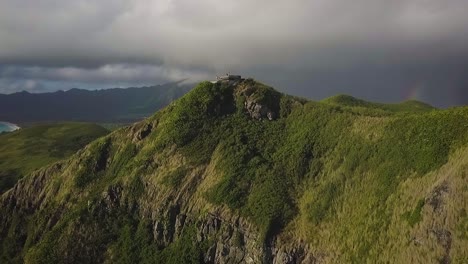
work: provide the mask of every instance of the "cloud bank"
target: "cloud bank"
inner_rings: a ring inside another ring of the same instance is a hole
[[[461,98],[468,82],[462,71],[468,66],[468,23],[468,2],[464,0],[397,0],[393,1],[371,0],[348,1],[344,0],[239,1],[191,0],[83,0],[69,1],[47,0],[2,0],[0,6],[0,92],[11,92],[21,89],[29,89],[78,85],[96,88],[123,85],[161,83],[186,78],[196,81],[209,78],[217,73],[237,72],[258,78],[284,91],[318,99],[341,92],[381,101],[401,101],[416,84],[423,88],[421,98],[443,106],[463,103]]]

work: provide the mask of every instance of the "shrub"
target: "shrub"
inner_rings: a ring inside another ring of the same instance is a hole
[[[408,224],[412,227],[418,223],[422,220],[422,216],[421,213],[423,206],[424,208],[425,203],[424,199],[420,199],[417,204],[413,211],[409,211],[405,213],[402,215],[404,219],[408,222]]]

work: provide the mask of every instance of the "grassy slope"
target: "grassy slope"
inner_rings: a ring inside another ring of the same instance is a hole
[[[182,99],[170,113],[162,117],[169,129],[160,135],[169,137],[170,142],[178,145],[184,156],[192,160],[192,164],[207,162],[211,159],[219,160],[217,167],[218,178],[205,193],[207,200],[216,204],[224,204],[246,216],[258,226],[266,238],[277,233],[286,225],[292,235],[306,240],[330,252],[339,250],[335,261],[351,261],[358,262],[366,259],[377,260],[382,252],[391,252],[387,245],[391,237],[387,232],[398,232],[389,229],[393,214],[398,213],[400,201],[394,198],[403,183],[429,175],[448,162],[450,155],[464,164],[468,163],[468,157],[455,153],[460,149],[468,147],[468,108],[457,108],[446,110],[438,110],[418,102],[409,102],[391,105],[368,103],[353,105],[331,102],[290,103],[294,98],[284,96],[279,100],[280,111],[284,117],[274,122],[258,122],[245,117],[240,111],[211,120],[213,114],[223,115],[221,111],[213,111],[212,104],[228,105],[229,100],[219,102],[216,98],[227,98],[230,91],[216,90],[206,82]],[[407,215],[404,210],[396,221],[401,224],[408,222],[413,225],[422,220],[413,214]],[[259,99],[267,102],[276,93],[261,85],[257,85],[258,93],[264,97]],[[423,197],[416,197],[415,204],[406,204],[413,209]],[[456,219],[462,207],[451,212]],[[462,173],[467,168],[463,166],[455,169]],[[242,104],[242,98],[237,98],[238,106]],[[466,256],[467,252],[459,251],[460,256]],[[215,158],[211,155],[216,147]],[[164,136],[155,141],[161,142]]]
[[[25,255],[28,261],[60,256],[60,250],[54,250],[57,244],[64,245],[72,241],[67,232],[73,229],[78,216],[88,222],[92,236],[86,243],[108,246],[123,255],[122,259],[131,257],[119,249],[133,240],[142,242],[130,234],[141,229],[145,220],[122,212],[115,216],[117,220],[96,218],[88,213],[89,201],[99,200],[103,190],[114,183],[124,187],[127,202],[151,203],[151,193],[168,192],[157,189],[159,182],[176,191],[185,189],[199,169],[207,167],[203,182],[189,188],[196,189],[196,201],[207,210],[217,206],[225,206],[247,218],[258,227],[263,243],[277,235],[286,243],[301,240],[308,242],[317,255],[332,263],[389,261],[394,262],[434,262],[446,257],[462,262],[468,257],[468,242],[466,230],[468,222],[466,210],[468,171],[468,108],[437,110],[415,103],[388,106],[370,103],[352,105],[328,101],[322,102],[307,102],[279,94],[267,86],[256,83],[246,84],[255,87],[255,99],[278,111],[280,118],[273,122],[251,120],[243,111],[244,99],[238,88],[203,83],[182,98],[139,125],[157,124],[156,128],[139,144],[135,144],[124,128],[94,143],[69,162],[70,167],[54,176],[59,188],[51,184],[47,189],[56,204],[69,196],[73,205],[56,227]],[[163,250],[151,253],[146,247],[129,250],[143,259],[150,256],[169,263],[176,263],[181,259],[169,259],[183,242],[178,242]],[[450,230],[450,247],[447,252],[447,242],[438,235]],[[47,211],[42,211],[33,218],[41,222],[41,214],[47,215]],[[100,165],[110,156],[107,168]],[[196,239],[192,236],[182,236],[190,242]],[[420,240],[426,246],[418,246]],[[119,222],[128,218],[132,221]]]
[[[419,236],[413,231],[417,226],[421,229],[428,228],[417,225],[424,219],[427,223],[437,217],[421,217],[421,211],[430,212],[431,208],[426,201],[436,187],[445,177],[456,178],[449,184],[456,186],[467,179],[461,176],[466,173],[468,161],[466,154],[467,144],[468,108],[455,109],[391,115],[362,116],[347,112],[332,114],[325,118],[323,125],[318,126],[318,135],[317,146],[325,151],[317,155],[323,169],[315,176],[308,179],[298,200],[299,213],[289,227],[294,235],[305,239],[326,252],[335,252],[331,258],[339,262],[359,262],[365,259],[371,262],[394,260],[424,263],[433,262],[436,254],[420,249],[419,254],[413,255],[409,252],[415,248],[412,239]],[[467,189],[453,188],[453,196],[448,203],[458,204],[447,213],[453,221],[450,227],[456,230],[455,225],[467,221],[460,217],[462,208],[466,207]],[[298,114],[294,131],[307,126],[308,122],[317,123],[318,116],[311,111],[306,114]],[[437,172],[446,162],[458,162],[463,165],[450,167],[456,175],[446,175]],[[459,237],[456,242],[466,246],[468,241],[462,239],[463,233],[454,233],[452,237]],[[460,250],[454,254],[460,258],[466,258],[468,252]],[[425,185],[414,184],[410,187],[405,186],[411,182]],[[458,200],[457,195],[466,197]],[[359,114],[362,109],[356,109]]]
[[[78,123],[57,123],[59,124],[37,125],[9,133],[0,134],[0,193],[12,186],[20,178],[43,166],[64,158],[68,157],[87,144],[99,137],[106,135],[108,131],[102,127],[94,124]]]

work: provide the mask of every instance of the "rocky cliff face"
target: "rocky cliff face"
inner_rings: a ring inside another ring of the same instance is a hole
[[[85,263],[104,262],[115,263],[117,257],[108,252],[102,243],[113,244],[112,239],[102,241],[96,238],[96,232],[99,236],[111,231],[105,226],[112,222],[120,222],[122,217],[136,217],[139,223],[145,222],[154,249],[165,249],[182,237],[187,230],[192,230],[190,243],[204,245],[195,256],[200,262],[207,263],[316,263],[317,259],[311,255],[304,244],[286,244],[276,241],[266,244],[261,241],[258,228],[240,215],[222,207],[213,207],[206,211],[198,202],[197,191],[201,181],[208,176],[209,167],[199,167],[187,177],[193,178],[180,189],[167,190],[166,186],[158,186],[151,182],[141,182],[143,188],[142,193],[138,199],[130,197],[134,187],[122,183],[110,184],[99,194],[91,199],[88,194],[75,190],[64,190],[68,183],[59,178],[73,178],[73,173],[79,170],[82,161],[87,160],[89,154],[86,149],[76,156],[77,161],[66,161],[41,170],[22,181],[2,197],[1,231],[4,249],[12,242],[17,246],[12,252],[3,251],[11,256],[10,260],[21,262],[25,252],[17,251],[44,240],[49,247],[35,255],[31,250],[26,256],[26,263],[33,263],[52,260],[62,263]],[[61,224],[67,225],[56,240],[49,241],[49,234],[61,228]],[[79,213],[78,219],[66,223],[70,215],[70,210]],[[109,157],[105,162],[109,167],[113,160]],[[136,130],[134,136],[138,138],[142,131]],[[77,209],[75,204],[81,204],[82,208]],[[53,186],[58,180],[61,184]],[[149,126],[143,126],[143,130]]]
[[[0,239],[2,263],[215,263],[333,263],[379,261],[423,263],[462,263],[466,258],[468,219],[466,215],[468,162],[466,133],[443,138],[443,144],[457,143],[451,153],[428,160],[429,167],[412,165],[419,159],[425,162],[432,149],[414,150],[410,163],[390,158],[384,144],[386,139],[383,128],[396,126],[390,113],[368,117],[363,111],[305,102],[281,94],[250,79],[236,85],[202,84],[188,95],[147,120],[117,131],[90,144],[70,158],[37,171],[0,197]],[[448,114],[454,121],[440,121],[442,127],[449,125],[463,130],[468,123],[468,114],[464,110]],[[394,176],[379,166],[386,166],[384,160],[395,167],[401,165],[405,172]],[[377,151],[362,161],[363,155],[377,148],[382,152],[382,161]],[[401,153],[408,150],[403,147],[420,142],[413,136],[409,144],[401,144]],[[417,134],[431,130],[414,128],[414,120],[409,121]],[[392,133],[388,138],[389,146],[395,138]],[[301,117],[309,111],[312,115]]]
[[[241,97],[244,98],[244,107],[246,111],[253,119],[260,120],[264,119],[272,121],[278,117],[278,112],[279,106],[278,104],[280,95],[276,93],[271,93],[264,95],[259,95],[258,89],[256,89],[255,84],[252,80],[247,80],[238,88],[238,92]]]

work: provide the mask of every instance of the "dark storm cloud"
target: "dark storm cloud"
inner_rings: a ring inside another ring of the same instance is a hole
[[[460,85],[458,96],[458,104],[461,105],[468,105],[468,80],[465,80],[465,81],[461,87]]]
[[[320,98],[342,92],[383,101],[403,100],[409,86],[420,85],[428,98],[422,98],[430,101],[440,94],[458,94],[465,80],[461,70],[467,63],[468,17],[465,13],[468,8],[468,0],[397,0],[393,1],[365,0],[268,1],[170,0],[82,0],[70,1],[48,0],[5,0],[0,3],[0,63],[3,69],[0,78],[21,82],[25,81],[103,83],[162,82],[187,77],[195,81],[208,78],[216,73],[238,72],[256,77],[289,92]],[[434,102],[440,105],[458,104],[446,95],[447,99]]]
[[[60,89],[65,90],[76,87],[94,89],[119,87],[140,86],[165,83],[171,81],[178,81],[186,79],[201,80],[211,77],[200,69],[185,67],[177,68],[143,64],[107,64],[96,68],[64,67],[25,66],[19,65],[0,66],[0,92],[8,93],[25,90],[31,92],[41,92]]]
[[[62,81],[71,80],[83,82],[106,83],[114,81],[134,82],[143,81],[155,81],[167,78],[173,80],[179,80],[190,77],[196,79],[203,79],[208,77],[203,71],[195,68],[183,67],[179,68],[167,67],[157,65],[135,64],[107,64],[96,68],[62,67],[18,66],[0,66],[0,77],[18,79],[25,79],[30,78],[51,81]]]

